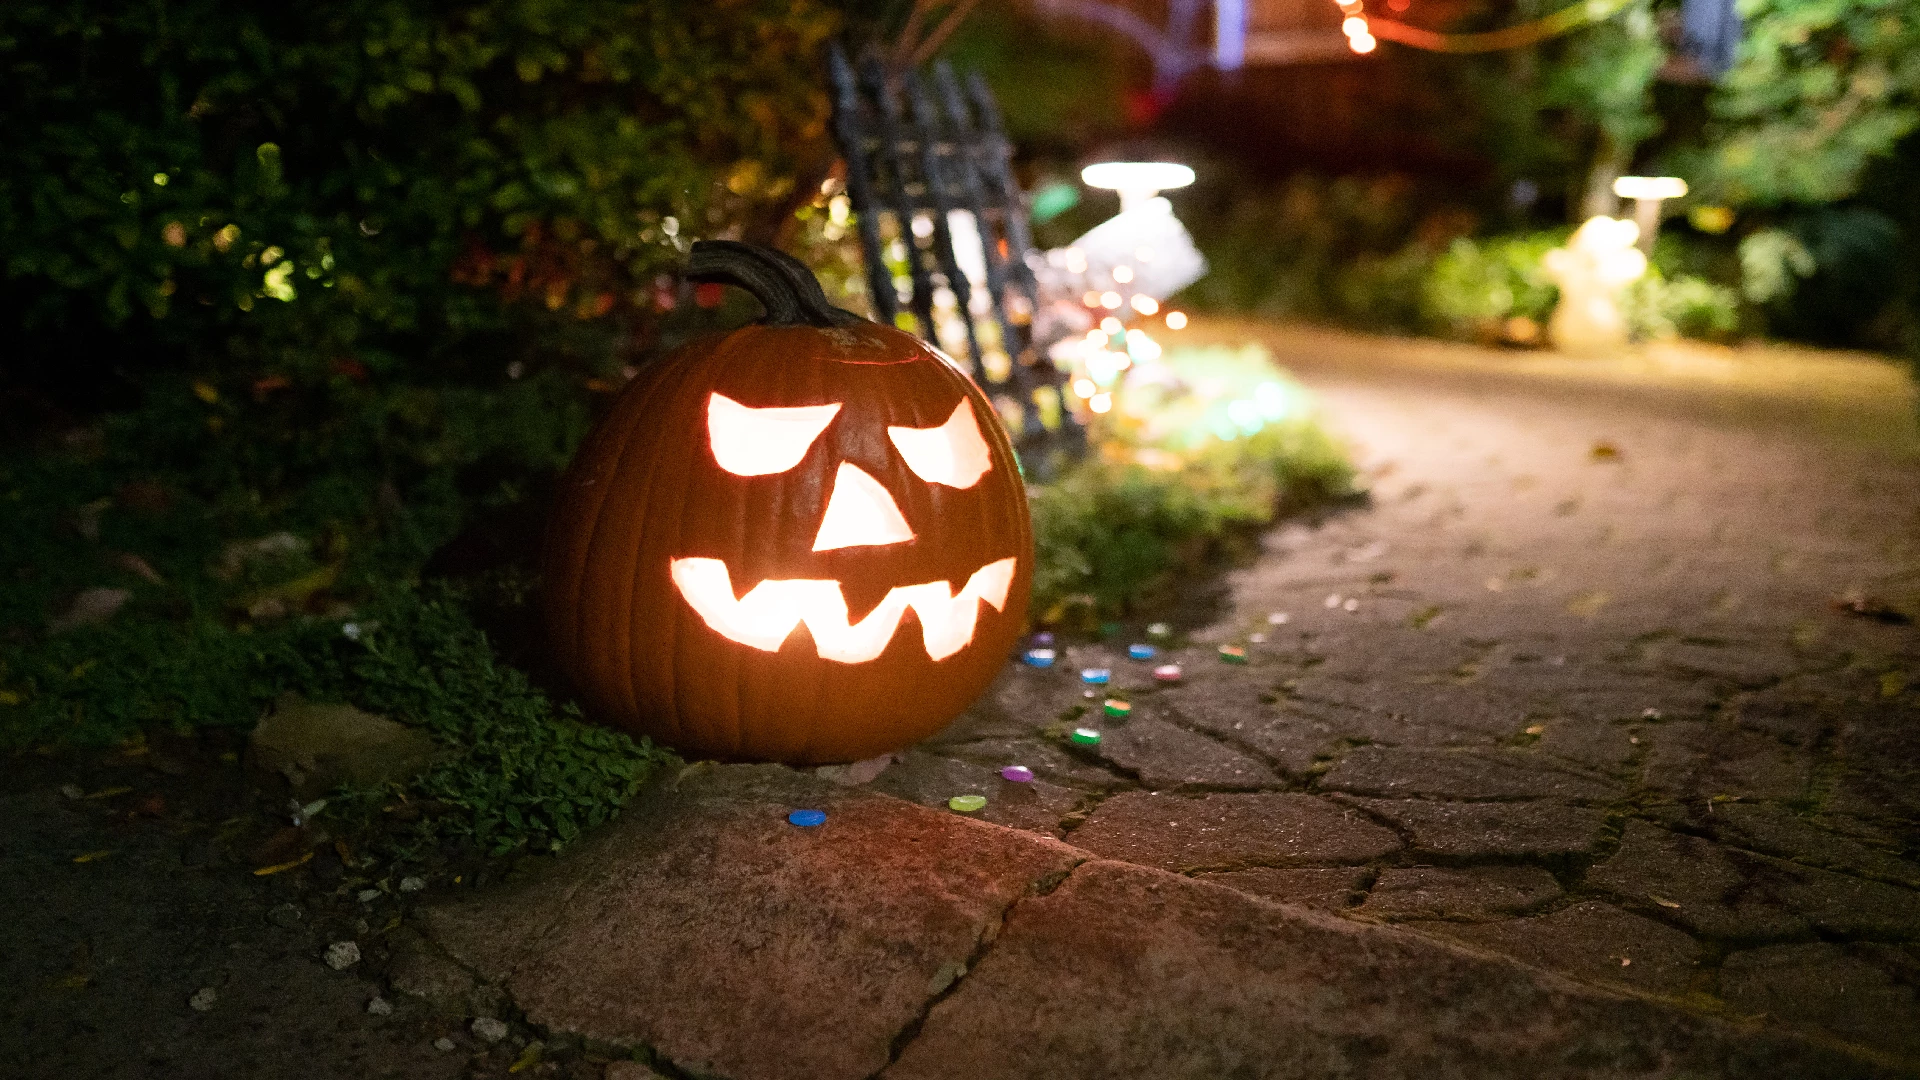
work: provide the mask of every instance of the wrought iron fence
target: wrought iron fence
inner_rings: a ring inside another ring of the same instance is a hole
[[[1046,265],[1034,250],[1024,198],[1010,171],[1011,148],[992,94],[977,73],[962,81],[945,61],[935,64],[928,79],[912,71],[894,77],[876,55],[853,64],[837,44],[830,50],[834,137],[846,164],[846,193],[853,209],[874,317],[966,354],[966,366],[1000,411],[1030,474],[1046,475],[1085,447],[1084,433],[1063,399],[1064,376],[1047,357],[1047,342],[1034,333],[1043,295],[1035,272]]]

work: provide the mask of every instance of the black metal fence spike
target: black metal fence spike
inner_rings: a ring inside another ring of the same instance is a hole
[[[1025,198],[1011,174],[1012,149],[990,90],[976,72],[962,80],[945,60],[934,63],[929,81],[913,71],[892,72],[872,49],[853,63],[837,42],[829,48],[833,135],[847,166],[846,191],[854,213],[875,318],[896,323],[901,307],[882,235],[882,219],[890,216],[907,260],[907,308],[921,337],[936,342],[934,294],[941,286],[951,290],[965,330],[968,369],[998,405],[1020,415],[1009,419],[1030,475],[1047,475],[1058,458],[1076,456],[1085,445],[1084,434],[1065,407],[1065,377],[1043,354],[1048,343],[1033,337],[1042,296],[1029,258],[1034,252]],[[952,225],[964,212],[977,232],[985,281],[968,278]],[[988,363],[995,350],[983,339],[973,311],[975,293],[983,286],[1006,365]],[[1050,427],[1040,421],[1039,400],[1054,394],[1061,422]]]

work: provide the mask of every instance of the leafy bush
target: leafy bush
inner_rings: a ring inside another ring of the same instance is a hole
[[[1740,326],[1739,296],[1735,290],[1685,273],[1668,279],[1655,267],[1625,290],[1623,305],[1629,325],[1636,337],[1647,339],[1669,338],[1677,336],[1705,340],[1723,340],[1733,335]]]
[[[655,303],[652,276],[677,260],[689,235],[778,225],[801,173],[819,167],[827,108],[815,61],[836,17],[810,0],[754,0],[691,6],[656,0],[460,0],[350,0],[322,5],[261,5],[222,0],[75,5],[26,0],[0,6],[0,141],[0,232],[7,236],[5,309],[48,380],[73,363],[76,340],[107,353],[82,374],[98,378],[117,353],[146,369],[166,360],[198,370],[322,385],[345,369],[377,380],[499,382],[510,362],[604,375],[645,341]]]
[[[1183,299],[1198,307],[1270,317],[1336,322],[1373,329],[1414,329],[1420,324],[1415,285],[1433,249],[1472,225],[1472,217],[1454,209],[1422,209],[1428,201],[1403,177],[1345,177],[1330,181],[1299,175],[1277,189],[1205,188],[1179,206],[1209,264],[1209,273],[1184,292]]]
[[[1257,346],[1236,350],[1215,347],[1167,351],[1167,371],[1209,393],[1153,386],[1122,387],[1119,402],[1093,434],[1101,450],[1051,482],[1030,488],[1036,547],[1033,611],[1038,622],[1072,623],[1141,609],[1165,598],[1155,593],[1180,571],[1191,572],[1282,512],[1350,494],[1354,472],[1342,446],[1319,424],[1302,391]]]
[[[1541,262],[1545,252],[1564,243],[1568,232],[1562,230],[1475,241],[1465,237],[1454,240],[1445,254],[1435,261],[1422,289],[1422,310],[1430,326],[1445,335],[1466,338],[1499,338],[1501,325],[1510,318],[1523,317],[1543,325],[1558,299],[1558,289],[1544,272]]]

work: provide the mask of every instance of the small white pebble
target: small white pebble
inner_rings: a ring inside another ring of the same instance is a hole
[[[1343,598],[1337,593],[1328,596],[1323,603],[1324,607],[1328,609],[1334,609],[1340,606]]]
[[[393,1011],[393,1005],[383,997],[377,995],[368,1003],[366,1011],[371,1015],[382,1017],[391,1015]]]
[[[79,786],[69,783],[61,786],[59,790],[66,798],[77,800],[83,798],[85,794],[84,790]]]
[[[1359,601],[1353,597],[1345,600],[1342,606],[1344,610],[1350,613],[1358,611],[1359,605]]]
[[[449,1038],[443,1036],[434,1041],[433,1046],[438,1050],[445,1052],[453,1051],[457,1045]]]
[[[1650,719],[1660,719],[1662,715],[1658,709],[1652,708],[1646,708],[1643,713],[1643,718]]]
[[[361,960],[360,948],[355,941],[338,941],[329,946],[325,954],[325,961],[333,970],[343,970],[356,964]]]
[[[496,1043],[505,1038],[509,1032],[507,1025],[503,1022],[497,1019],[485,1017],[475,1018],[471,1025],[471,1031],[478,1038],[488,1043]]]
[[[371,888],[360,890],[357,895],[358,902],[364,903],[369,903],[378,898],[381,894],[379,889]]]
[[[403,893],[411,893],[423,890],[426,886],[426,882],[422,877],[414,876],[409,876],[402,879],[398,889]]]
[[[1623,968],[1631,965],[1631,959],[1627,957],[1622,957],[1619,962]]]
[[[1267,638],[1264,633],[1256,632],[1249,636],[1250,643],[1257,644],[1261,644],[1266,642]]]
[[[217,1000],[217,991],[211,987],[203,987],[195,992],[189,999],[188,1005],[196,1012],[208,1012],[213,1008]]]
[[[1088,699],[1096,698],[1096,691],[1089,689],[1084,691],[1083,696]]]
[[[1272,612],[1267,617],[1268,623],[1272,625],[1285,625],[1290,621],[1290,617],[1289,613],[1283,612]]]
[[[352,622],[347,622],[342,625],[342,635],[351,640],[357,641],[361,638],[362,632],[362,628],[358,623]]]

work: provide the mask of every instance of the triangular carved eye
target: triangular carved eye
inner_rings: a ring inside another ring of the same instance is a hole
[[[716,392],[710,395],[707,416],[710,444],[715,459],[724,470],[740,476],[770,475],[787,471],[799,463],[842,406],[838,403],[815,406],[755,408],[743,405]]]
[[[963,397],[947,421],[941,427],[925,429],[894,426],[887,427],[888,435],[913,472],[926,482],[962,489],[972,487],[992,467],[989,447],[981,434],[969,399]]]

